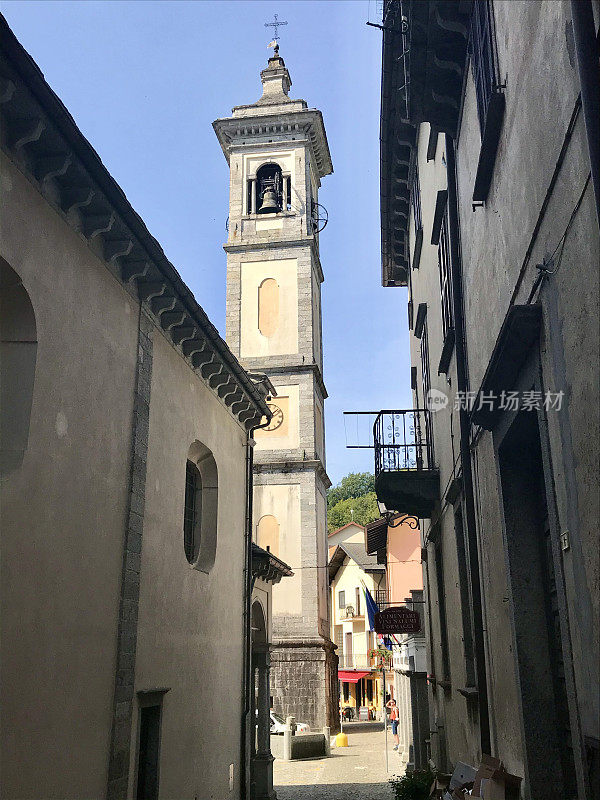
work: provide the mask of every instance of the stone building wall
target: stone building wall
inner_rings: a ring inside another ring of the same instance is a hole
[[[533,697],[539,695],[537,707],[548,706],[559,647],[564,655],[568,719],[573,745],[573,768],[563,760],[562,775],[584,787],[586,764],[598,742],[598,563],[597,536],[598,496],[591,488],[597,481],[598,408],[598,282],[599,238],[583,116],[578,106],[579,83],[569,2],[493,2],[498,63],[506,104],[488,198],[483,206],[473,207],[473,187],[482,146],[472,68],[467,65],[456,149],[456,168],[469,390],[478,392],[503,326],[513,306],[535,304],[542,310],[539,336],[522,367],[518,387],[564,392],[562,408],[536,413],[549,521],[550,568],[539,554],[510,539],[529,512],[528,506],[541,489],[523,486],[523,506],[511,509],[508,497],[510,479],[506,451],[513,418],[507,413],[493,430],[470,429],[492,752],[503,760],[508,770],[524,777],[524,797],[550,797],[560,783],[558,747],[559,724],[542,715],[537,719],[537,733],[531,730]],[[438,191],[447,187],[445,168],[449,162],[444,133],[439,135],[434,160],[426,160],[431,127],[424,121],[418,130],[418,161],[423,221],[423,247],[418,269],[412,269],[410,295],[413,305],[411,360],[416,370],[420,406],[423,402],[421,359],[422,339],[415,335],[414,323],[419,305],[425,302],[432,388],[447,395],[447,407],[432,414],[436,462],[440,469],[440,510],[424,527],[429,671],[436,677],[429,687],[432,755],[444,769],[459,760],[478,763],[480,727],[473,684],[473,668],[467,645],[471,612],[456,512],[464,512],[452,481],[459,465],[456,354],[455,350],[446,373],[437,374],[443,344],[438,247],[429,243]],[[543,570],[552,568],[558,591],[557,625],[560,645],[545,656],[550,634],[538,623],[544,612],[535,599],[542,594]],[[526,676],[528,659],[530,668],[548,677],[529,688]],[[538,535],[533,525],[522,532],[522,543]],[[546,260],[550,274],[540,283],[535,283]],[[532,620],[527,632],[521,632],[525,618]]]
[[[2,620],[3,796],[10,798],[53,796],[76,798],[104,796],[111,725],[123,536],[126,528],[132,407],[136,368],[138,308],[82,239],[66,225],[4,153],[1,162],[3,209],[0,219],[0,256],[21,278],[31,300],[37,324],[38,344],[28,443],[21,466],[2,478]]]
[[[283,716],[294,715],[297,722],[307,722],[314,732],[327,725],[334,730],[339,727],[337,671],[338,667],[338,658],[331,645],[322,641],[294,639],[277,641],[272,649],[271,668],[271,690],[274,710]]]
[[[99,159],[0,16],[2,82],[0,260],[1,326],[11,316],[10,291],[26,292],[35,318],[36,358],[31,407],[21,458],[2,459],[2,796],[8,798],[131,798],[137,796],[141,737],[148,706],[161,709],[151,719],[159,724],[160,752],[151,770],[160,769],[160,794],[169,797],[237,796],[240,792],[247,430],[267,412],[262,394],[233,357]],[[197,548],[190,556],[183,545],[187,459],[202,467],[202,456],[213,465],[200,489],[204,513],[195,528]],[[2,359],[3,415],[7,415],[4,388],[20,371],[9,374]],[[9,408],[21,424],[22,408]],[[2,327],[2,351],[10,338]]]

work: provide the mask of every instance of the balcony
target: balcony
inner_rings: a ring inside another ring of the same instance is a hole
[[[365,654],[354,655],[340,654],[338,668],[348,670],[352,669],[357,670],[364,670],[369,671],[375,669],[377,666],[376,659],[374,659]]]
[[[363,616],[360,608],[355,608],[355,606],[347,604],[344,609],[340,609],[340,618],[342,621],[352,619],[362,620]]]
[[[435,505],[439,500],[439,470],[435,469],[433,446],[431,412],[425,408],[393,411],[383,410],[376,416],[373,428],[373,438],[375,454],[375,487],[378,499],[388,511],[397,511],[420,518],[430,518]]]

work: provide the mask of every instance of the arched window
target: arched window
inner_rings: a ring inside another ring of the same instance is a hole
[[[283,208],[283,180],[281,168],[276,164],[272,163],[268,163],[259,168],[256,175],[256,189],[257,193],[256,202],[256,208],[258,213],[275,213],[280,212]]]
[[[258,325],[260,333],[267,338],[273,337],[279,325],[279,287],[276,280],[272,278],[266,278],[260,284],[258,290]]]
[[[279,524],[274,516],[270,515],[265,515],[259,521],[257,529],[257,543],[262,549],[270,551],[274,556],[279,557]]]
[[[252,605],[252,642],[253,648],[260,647],[264,649],[268,644],[266,620],[264,612],[261,603],[257,600],[255,600]]]
[[[29,431],[33,394],[37,348],[36,320],[32,304],[19,276],[4,260],[0,259],[0,406],[1,410],[0,443],[0,472],[9,472],[20,466],[28,444]]]
[[[191,565],[196,561],[201,534],[202,483],[200,472],[195,464],[188,460],[186,464],[185,502],[184,509],[184,548],[187,560]]]
[[[189,563],[200,571],[209,572],[213,565],[216,557],[218,500],[218,474],[215,460],[211,450],[197,440],[190,448],[186,465],[183,530],[184,536],[184,552]]]

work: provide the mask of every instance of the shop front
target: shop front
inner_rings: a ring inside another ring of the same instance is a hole
[[[338,675],[340,683],[340,711],[343,715],[345,720],[371,719],[381,719],[381,678],[379,673],[375,671],[339,670]]]

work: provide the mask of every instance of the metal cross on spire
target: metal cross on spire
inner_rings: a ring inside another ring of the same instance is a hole
[[[289,23],[286,21],[280,21],[278,18],[278,14],[274,13],[274,22],[270,22],[264,23],[265,27],[272,27],[275,29],[273,39],[277,52],[279,47],[278,42],[279,41],[278,28],[281,26],[287,25]]]

